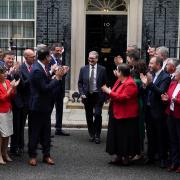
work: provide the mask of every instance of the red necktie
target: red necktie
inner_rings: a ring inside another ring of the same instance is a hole
[[[31,65],[28,67],[28,71],[31,72],[32,70],[32,65]]]

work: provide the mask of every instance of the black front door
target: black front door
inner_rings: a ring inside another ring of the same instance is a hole
[[[100,55],[99,60],[99,64],[100,64],[106,67],[108,79],[108,85],[112,86],[113,83],[115,78],[113,74],[113,70],[116,68],[114,64],[114,56],[118,54],[122,56],[125,60],[125,55],[127,44],[127,15],[87,15],[86,18],[86,64],[88,63],[88,59],[87,58],[90,51],[94,50],[98,51],[99,55]]]

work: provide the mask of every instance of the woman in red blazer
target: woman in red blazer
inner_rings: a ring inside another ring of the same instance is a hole
[[[124,165],[129,165],[129,156],[134,156],[140,153],[139,137],[138,124],[138,89],[136,83],[130,75],[130,67],[126,64],[122,64],[117,67],[116,74],[118,78],[111,91],[105,84],[102,89],[105,93],[109,94],[110,99],[110,109],[108,129],[107,137],[106,150],[110,155],[116,155],[118,156],[109,163],[113,164],[117,164],[121,163]]]
[[[0,65],[0,164],[6,164],[6,162],[11,161],[12,161],[7,152],[8,146],[9,137],[13,134],[12,111],[11,113],[11,97],[13,96],[14,92],[14,90],[19,83],[19,81],[12,81],[11,84],[8,80],[4,79],[6,78],[6,70],[4,66]]]
[[[168,118],[167,121],[170,139],[171,151],[171,164],[169,168],[168,167],[168,171],[172,171],[174,170],[178,173],[180,173],[180,65],[178,65],[176,69],[175,76],[175,80],[171,82],[167,94],[164,94],[161,96],[163,101],[168,102],[168,107],[167,105],[166,113],[168,114]]]

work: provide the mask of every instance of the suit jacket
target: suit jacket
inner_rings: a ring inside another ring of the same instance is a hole
[[[7,91],[0,82],[0,113],[5,113],[9,111],[9,109],[10,111],[12,107],[11,104],[11,99],[14,95],[14,91],[12,91],[12,93],[8,95],[7,92]],[[10,82],[11,81],[7,80],[5,82],[7,86],[8,90],[10,87]]]
[[[87,65],[83,67],[80,70],[80,71],[78,83],[78,87],[80,95],[85,95],[87,96],[89,92],[89,65]],[[96,84],[98,93],[103,96],[106,95],[102,92],[101,87],[106,84],[107,84],[107,78],[106,71],[104,67],[100,65],[97,65],[97,71]]]
[[[24,106],[28,107],[27,106],[29,105],[30,93],[30,73],[25,63],[23,63],[20,67],[19,74],[20,72],[21,85],[22,83],[21,95]]]
[[[65,76],[66,76],[65,74],[62,78],[62,80],[60,84],[61,85],[53,89],[53,94],[55,99],[62,98],[65,96]],[[55,64],[56,64],[56,62],[54,58],[53,57],[52,55],[49,65],[49,69],[50,71],[50,67]],[[65,60],[64,56],[62,56],[61,65],[65,65]]]
[[[129,118],[138,117],[138,111],[139,113],[138,106],[138,88],[135,82],[132,77],[129,76],[125,81],[126,82],[122,83],[119,87],[116,86],[118,86],[120,82],[119,78],[114,85],[110,94],[109,95],[111,99],[111,108],[113,115],[116,119],[125,119]]]
[[[166,110],[166,112],[169,116],[170,112],[170,104],[172,97],[174,91],[178,83],[177,81],[172,81],[170,85],[167,93],[169,97],[168,106]],[[180,119],[180,90],[177,95],[176,100],[174,104],[174,108],[173,115],[175,118]]]
[[[34,111],[47,112],[51,112],[52,106],[52,98],[53,98],[52,94],[52,90],[58,86],[59,86],[61,81],[59,81],[55,79],[51,80],[51,79],[45,72],[42,66],[37,62],[33,65],[32,71],[30,75],[30,82],[31,94],[29,104],[30,110]]]
[[[161,94],[165,93],[167,90],[171,81],[170,75],[165,72],[166,71],[161,71],[161,72],[154,83],[150,83],[147,88],[147,92],[146,94],[147,100],[146,98],[146,103],[147,105],[148,95],[149,97],[149,98],[151,113],[153,116],[153,117],[157,119],[162,117],[164,113],[165,109],[165,108],[161,99]]]

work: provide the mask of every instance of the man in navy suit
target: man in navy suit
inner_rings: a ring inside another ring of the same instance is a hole
[[[32,70],[33,63],[35,62],[35,58],[36,56],[34,51],[30,49],[26,49],[24,52],[24,62],[20,67],[19,71],[20,79],[21,80],[20,83],[21,87],[20,92],[16,91],[20,94],[23,106],[22,110],[21,108],[22,113],[22,117],[19,119],[17,131],[14,135],[16,140],[16,145],[18,148],[15,152],[21,154],[19,153],[23,152],[24,146],[24,131],[25,123],[28,116],[28,122],[30,118],[29,104],[30,94],[30,84],[29,77],[30,79],[30,74]]]
[[[148,158],[147,163],[152,163],[154,162],[155,154],[158,153],[160,162],[160,166],[163,168],[166,164],[167,154],[167,148],[166,143],[168,139],[165,137],[167,137],[166,126],[166,120],[164,117],[165,108],[161,99],[161,95],[166,92],[169,86],[171,79],[169,75],[163,70],[163,62],[161,58],[157,56],[151,58],[149,63],[149,67],[151,74],[149,73],[145,77],[142,73],[141,75],[141,79],[143,83],[143,85],[146,91],[146,107],[145,118],[147,134],[148,144]]]
[[[28,150],[30,158],[29,163],[30,165],[35,166],[37,165],[36,153],[37,145],[40,141],[42,146],[43,158],[43,162],[44,162],[50,165],[54,165],[54,160],[51,158],[50,153],[50,144],[51,124],[51,120],[50,115],[51,117],[52,101],[52,90],[58,86],[60,85],[63,75],[69,70],[68,67],[63,67],[56,69],[55,76],[54,80],[49,76],[48,65],[50,61],[51,57],[50,54],[50,50],[46,47],[40,49],[37,53],[37,59],[38,57],[37,63],[33,64],[33,68],[30,76],[30,80],[31,94],[29,104],[31,113],[31,117],[29,123],[29,148]]]
[[[102,109],[105,98],[105,94],[102,92],[101,87],[107,83],[106,71],[104,67],[100,65],[97,64],[99,55],[96,51],[91,51],[88,58],[89,64],[81,68],[80,71],[78,83],[78,87],[82,100],[84,104],[86,115],[87,124],[90,137],[89,141],[95,141],[96,145],[100,143],[100,137],[102,125]]]
[[[62,129],[63,110],[63,102],[65,94],[65,75],[62,79],[62,81],[61,85],[53,89],[53,95],[54,97],[52,105],[52,111],[55,104],[56,112],[56,120],[55,129],[56,127],[55,135],[69,136],[70,134],[66,132],[63,130]],[[63,54],[64,50],[63,46],[61,44],[57,43],[54,43],[52,47],[52,51],[51,60],[49,64],[49,70],[50,68],[50,67],[56,65],[60,67],[61,66],[65,65],[65,62]]]

